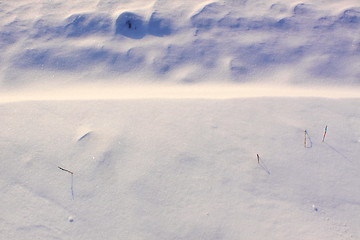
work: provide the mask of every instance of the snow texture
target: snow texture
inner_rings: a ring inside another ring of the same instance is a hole
[[[359,85],[360,67],[360,3],[356,0],[343,2],[323,0],[298,2],[283,0],[275,2],[261,0],[249,1],[177,1],[167,2],[163,0],[133,2],[125,0],[119,1],[103,0],[95,2],[81,1],[61,1],[55,0],[31,2],[27,0],[13,2],[1,2],[0,29],[1,70],[0,87],[27,86],[29,75],[33,82],[41,84],[48,83],[61,85],[65,76],[68,83],[92,82],[98,79],[123,83],[142,83],[165,82],[183,84],[203,82],[236,83],[260,82],[311,85],[337,85],[340,78],[342,85]]]
[[[2,104],[0,108],[1,118],[0,158],[3,166],[0,181],[2,195],[0,233],[3,239],[256,239],[356,239],[360,237],[359,164],[360,115],[359,100],[330,100],[314,98],[291,99],[271,98],[249,99],[219,100],[139,100],[80,102],[31,102]],[[73,199],[71,192],[71,174],[60,170],[58,166],[73,171]],[[313,143],[304,148],[304,129]],[[324,144],[322,138],[326,124],[329,128]],[[260,156],[258,164],[256,153]]]
[[[228,0],[221,1],[159,0],[148,1],[112,0],[23,0],[11,1],[0,1],[0,194],[0,239],[23,240],[29,239],[100,240],[104,239],[249,240],[360,239],[360,2],[356,0],[306,0],[302,1]]]

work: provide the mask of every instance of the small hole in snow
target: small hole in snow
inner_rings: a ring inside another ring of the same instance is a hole
[[[130,21],[127,21],[126,24],[127,24],[129,29],[131,29],[132,25]]]

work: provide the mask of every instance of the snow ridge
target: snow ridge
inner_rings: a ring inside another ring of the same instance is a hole
[[[360,21],[360,4],[356,1],[350,1],[342,5],[327,1],[315,1],[295,4],[285,1],[274,3],[263,1],[248,1],[200,2],[196,5],[180,1],[176,1],[170,6],[159,0],[150,6],[146,4],[131,4],[126,1],[103,1],[87,7],[75,6],[69,11],[70,2],[62,4],[51,1],[37,5],[30,5],[24,0],[16,4],[7,3],[2,5],[0,49],[3,53],[1,59],[3,71],[1,82],[4,87],[14,83],[22,85],[26,84],[25,77],[30,76],[37,82],[61,83],[65,77],[68,82],[91,82],[100,79],[124,83],[152,83],[156,82],[183,83],[212,82],[222,83],[265,82],[270,83],[307,84],[315,83],[326,85],[340,84],[351,85],[359,85]],[[38,16],[32,17],[24,13],[35,6],[41,6]],[[109,7],[111,11],[105,11],[105,6]],[[54,7],[61,9],[54,12]]]

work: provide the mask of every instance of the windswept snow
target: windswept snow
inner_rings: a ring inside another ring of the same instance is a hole
[[[306,0],[302,1],[228,0],[223,1],[157,0],[150,1],[110,0],[17,0],[0,1],[0,186],[0,239],[22,240],[27,239],[125,239],[248,240],[255,239],[298,240],[360,239],[360,2],[353,0]]]
[[[255,98],[231,100],[139,100],[76,102],[41,102],[9,103],[0,105],[1,120],[0,157],[3,166],[0,178],[0,187],[2,194],[0,233],[3,239],[231,239],[358,239],[360,235],[360,183],[359,179],[360,131],[360,100],[329,100],[314,98]],[[305,128],[313,144],[303,147],[303,137]],[[74,172],[73,179],[74,200],[71,193],[71,174],[60,170],[59,166]],[[328,128],[325,143],[321,142],[326,124]],[[257,161],[256,154],[260,155],[260,165]]]
[[[50,83],[56,84],[107,81],[118,83],[170,83],[185,84],[202,82],[229,83],[239,83],[250,82],[271,83],[338,85],[341,78],[341,85],[358,85],[360,73],[360,3],[356,1],[289,1],[283,0],[275,2],[261,0],[249,1],[164,1],[112,1],[108,0],[94,1],[36,1],[21,0],[2,2],[0,6],[0,25],[1,74],[0,85],[6,87],[30,85],[34,82],[46,85]]]

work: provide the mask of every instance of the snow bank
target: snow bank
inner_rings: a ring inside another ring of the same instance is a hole
[[[358,1],[306,1],[302,2],[284,1],[273,2],[265,1],[198,1],[194,3],[190,1],[156,1],[151,4],[145,1],[101,1],[90,4],[83,1],[39,1],[35,3],[23,0],[15,3],[11,2],[2,3],[1,8],[0,25],[1,73],[0,83],[4,87],[10,87],[16,84],[23,86],[33,81],[44,84],[69,82],[74,83],[95,81],[99,79],[124,83],[146,83],[163,82],[187,84],[200,82],[235,83],[253,82],[332,85],[336,84],[359,85],[359,50],[360,6]]]

